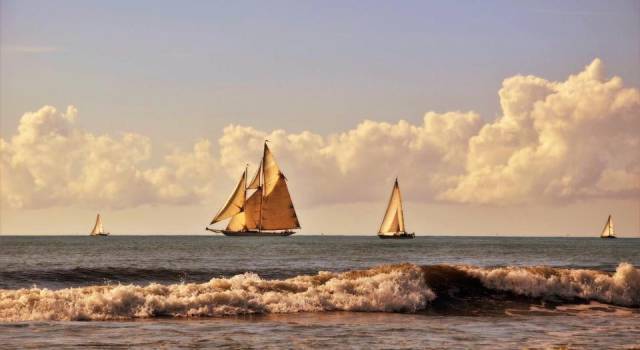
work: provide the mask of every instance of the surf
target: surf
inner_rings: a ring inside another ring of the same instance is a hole
[[[500,267],[490,268],[456,265],[419,266],[411,264],[384,265],[368,269],[342,272],[319,272],[313,275],[303,275],[282,279],[265,279],[254,273],[248,272],[225,278],[213,278],[203,283],[100,285],[53,290],[39,287],[0,290],[0,321],[60,320],[123,320],[140,318],[171,317],[181,318],[234,316],[256,314],[339,311],[358,312],[442,313],[476,314],[497,311],[504,314],[506,307],[517,305],[527,309],[534,301],[561,304],[595,301],[611,305],[640,308],[640,271],[628,263],[620,263],[614,273],[583,269],[566,269],[546,267]]]

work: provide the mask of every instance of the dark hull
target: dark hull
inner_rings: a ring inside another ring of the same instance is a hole
[[[108,233],[98,233],[100,234],[89,235],[92,237],[109,236],[110,234]]]
[[[602,239],[614,239],[617,237],[613,236],[601,236]]]
[[[411,239],[415,238],[415,234],[413,233],[397,233],[399,234],[391,235],[379,235],[377,236],[381,239]]]
[[[206,228],[206,230],[213,232],[220,233],[224,234],[225,236],[236,237],[284,237],[292,235],[296,232],[292,231],[241,231],[239,232],[235,231],[219,230]]]

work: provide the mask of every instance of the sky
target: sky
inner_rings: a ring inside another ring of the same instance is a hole
[[[406,227],[420,235],[597,235],[611,213],[620,237],[640,237],[640,1],[398,1],[196,1],[185,3],[166,1],[0,1],[0,234],[88,234],[97,211],[102,213],[105,227],[114,234],[205,234],[204,227],[229,195],[246,162],[256,168],[263,140],[267,137],[287,179],[304,234],[375,234],[381,221],[394,178],[398,175],[405,202]]]

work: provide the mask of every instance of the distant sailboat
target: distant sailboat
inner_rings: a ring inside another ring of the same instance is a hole
[[[211,222],[211,225],[226,219],[231,218],[226,228],[222,230],[207,227],[206,230],[223,234],[229,236],[288,236],[294,234],[293,229],[299,229],[300,225],[289,192],[286,178],[279,168],[271,151],[265,142],[262,160],[258,170],[251,181],[247,186],[247,168],[243,173],[234,191],[226,203],[215,216]],[[256,190],[248,196],[247,195],[248,190]]]
[[[103,226],[100,214],[97,214],[97,216],[95,224],[90,234],[90,236],[108,236],[109,234],[108,232],[104,232]]]
[[[396,178],[389,202],[386,212],[379,230],[378,237],[382,239],[410,239],[415,237],[415,233],[407,233],[405,229],[403,209],[402,200],[397,178]]]
[[[600,237],[603,238],[616,238],[614,230],[614,226],[613,222],[612,217],[613,216],[609,215],[608,219],[603,229]]]

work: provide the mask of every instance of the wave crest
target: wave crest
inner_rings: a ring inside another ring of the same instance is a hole
[[[158,316],[189,317],[234,315],[260,313],[279,313],[333,311],[355,311],[414,312],[425,308],[428,302],[434,299],[436,295],[426,285],[421,269],[415,265],[404,264],[379,267],[367,270],[338,273],[322,272],[312,276],[301,276],[280,280],[266,280],[253,273],[246,273],[229,278],[215,278],[206,283],[190,283],[163,285],[154,283],[147,286],[126,285],[110,286],[95,286],[54,290],[36,288],[13,290],[0,290],[0,320],[6,321],[27,320],[109,320],[154,317]]]
[[[613,275],[598,271],[582,269],[560,269],[545,267],[504,267],[491,269],[467,266],[459,268],[472,276],[479,279],[485,287],[490,289],[511,292],[518,295],[545,299],[558,298],[563,300],[580,299],[589,301],[593,300],[623,306],[640,306],[640,270],[635,268],[630,263],[620,263]]]
[[[53,320],[110,320],[157,317],[195,317],[271,313],[339,311],[415,312],[423,310],[428,313],[469,315],[484,314],[504,314],[509,309],[515,307],[524,312],[543,300],[558,304],[591,301],[596,301],[619,306],[640,307],[640,270],[627,263],[621,263],[613,274],[594,270],[541,267],[509,267],[487,268],[468,266],[439,265],[418,267],[410,264],[389,265],[368,269],[340,273],[320,272],[315,275],[302,275],[286,279],[265,279],[254,273],[244,273],[228,278],[214,278],[205,283],[197,283],[134,285],[102,285],[54,290],[43,288],[0,290],[0,321]]]

